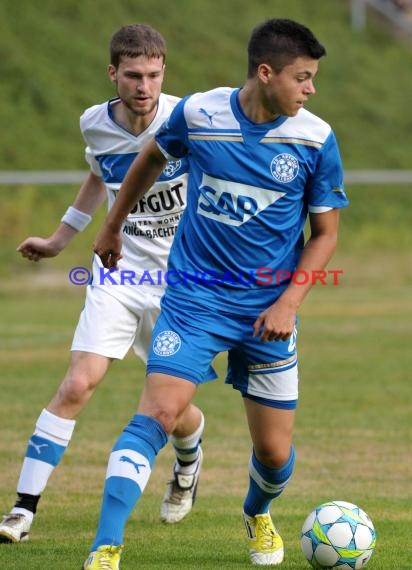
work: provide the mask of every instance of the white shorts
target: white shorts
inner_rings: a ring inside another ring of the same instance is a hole
[[[122,302],[102,288],[88,285],[85,304],[81,313],[77,327],[74,334],[71,350],[98,354],[109,358],[123,359],[132,346],[136,355],[146,362],[153,328],[160,311],[160,302],[161,294],[158,289],[153,290],[140,286],[133,296]]]

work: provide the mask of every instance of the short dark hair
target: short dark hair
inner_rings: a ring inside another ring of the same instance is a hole
[[[286,19],[270,19],[260,24],[254,28],[250,37],[248,45],[248,78],[253,77],[256,73],[258,66],[263,63],[270,65],[275,72],[279,72],[287,65],[291,63],[298,57],[307,57],[315,59],[319,59],[327,53],[324,46],[318,41],[314,35],[307,27],[292,20]]]
[[[118,31],[113,34],[110,44],[110,63],[116,67],[118,67],[122,56],[127,57],[137,57],[143,55],[149,58],[162,58],[164,62],[166,58],[166,43],[162,35],[149,25],[141,24],[131,24],[121,27]]]

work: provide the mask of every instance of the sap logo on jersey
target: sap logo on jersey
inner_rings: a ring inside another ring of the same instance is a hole
[[[203,174],[199,197],[197,213],[204,216],[229,225],[240,226],[281,198],[286,193],[272,190],[219,179]]]

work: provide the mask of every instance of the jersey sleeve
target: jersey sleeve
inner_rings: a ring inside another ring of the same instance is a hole
[[[189,98],[187,97],[180,100],[170,115],[159,128],[155,135],[155,140],[160,150],[168,160],[175,160],[183,158],[188,152],[188,129],[185,114],[185,104]]]
[[[91,109],[87,109],[80,118],[80,130],[84,141],[86,145],[85,152],[85,159],[89,166],[92,172],[96,175],[102,177],[102,172],[100,166],[93,153],[89,143],[87,139],[86,133],[87,129],[87,122]]]
[[[96,175],[102,177],[102,173],[99,162],[97,161],[92,152],[89,146],[86,146],[85,153],[85,157],[86,161],[89,165],[92,172]]]
[[[309,185],[308,194],[308,208],[310,213],[320,213],[335,208],[341,208],[346,207],[349,203],[345,192],[343,180],[343,168],[338,146],[334,133],[331,131],[322,148],[316,169]]]

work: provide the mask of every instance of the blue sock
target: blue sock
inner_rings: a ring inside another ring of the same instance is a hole
[[[269,468],[260,463],[256,457],[253,450],[249,466],[249,489],[244,504],[244,512],[251,517],[257,514],[263,514],[268,512],[271,501],[282,493],[289,481],[293,472],[295,457],[294,447],[291,447],[291,451],[287,463],[278,469],[274,468]]]
[[[136,414],[120,436],[111,453],[108,465],[99,522],[95,540],[91,548],[92,552],[102,545],[120,545],[123,541],[124,528],[131,512],[142,493],[149,479],[156,455],[167,442],[167,435],[162,426],[157,420],[148,416]]]

